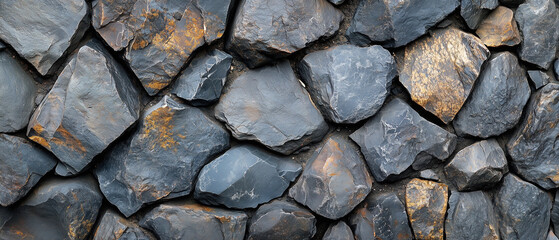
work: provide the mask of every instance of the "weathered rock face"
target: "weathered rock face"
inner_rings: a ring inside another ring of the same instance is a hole
[[[235,79],[225,91],[215,109],[215,114],[218,119],[225,122],[228,129],[232,131],[234,137],[240,140],[256,140],[272,150],[285,154],[290,154],[309,143],[319,141],[327,133],[328,127],[321,114],[315,107],[306,91],[300,84],[287,61],[283,61],[276,65],[249,71]]]
[[[521,42],[521,38],[520,33],[518,29],[517,24],[514,18],[514,12],[510,9],[505,7],[499,6],[492,12],[480,23],[479,27],[476,32],[476,33],[487,47],[514,46]]]
[[[472,35],[451,27],[434,31],[431,36],[419,40],[406,46],[399,80],[409,92],[413,101],[414,101],[446,123],[451,122],[468,97],[476,79],[479,75],[481,66],[489,55],[489,51],[478,38]]]
[[[326,142],[307,162],[305,170],[294,186],[289,190],[289,196],[298,202],[310,208],[314,212],[329,219],[337,219],[346,215],[366,197],[371,190],[372,184],[372,179],[368,171],[365,163],[361,157],[357,148],[355,148],[347,137],[335,135],[329,138]]]
[[[279,58],[285,57],[305,47],[320,38],[329,37],[336,33],[343,18],[342,13],[325,0],[292,1],[288,0],[241,0],[231,30],[231,35],[226,47],[238,56],[251,68],[260,66]]]
[[[44,75],[52,73],[54,64],[63,54],[80,40],[89,26],[90,21],[89,16],[88,4],[83,0],[72,0],[64,1],[60,0],[46,1],[22,0],[2,0],[0,4],[0,38],[14,48],[18,53],[35,67],[40,74]]]
[[[432,123],[424,119],[408,105],[400,99],[394,99],[388,103],[373,117],[365,123],[365,125],[350,135],[350,138],[358,144],[376,181],[381,181],[390,180],[405,171],[416,162],[428,162],[434,159],[444,160],[453,152],[456,145],[456,136]]]
[[[172,88],[171,92],[175,94],[179,97],[188,101],[194,105],[207,105],[218,100],[221,95],[221,92],[231,65],[232,57],[226,53],[216,49],[211,51],[202,53],[193,59],[188,67],[184,71],[180,77],[176,80]]]
[[[288,239],[297,240],[310,239],[316,232],[316,219],[309,211],[294,204],[285,201],[275,200],[270,203],[262,205],[256,212],[251,221],[248,238],[250,240],[281,240]],[[293,225],[292,223],[298,223]]]
[[[351,229],[350,228],[345,222],[341,221],[336,224],[329,227],[323,237],[322,240],[355,240],[354,236]]]
[[[526,3],[521,4],[516,11],[515,18],[522,33],[523,38],[519,52],[519,56],[524,61],[538,65],[539,67],[547,69],[555,57],[555,53],[557,49],[557,43],[559,40],[559,9],[558,11],[553,0],[527,0]]]
[[[393,79],[397,75],[395,60],[387,50],[377,45],[365,48],[348,45],[342,45],[330,49],[311,53],[304,57],[299,66],[299,71],[313,99],[328,120],[338,123],[355,123],[374,115],[382,106],[387,95]]]
[[[108,209],[101,216],[96,230],[93,236],[93,240],[114,240],[123,239],[146,240],[154,240],[156,239],[151,233],[146,230],[142,228],[136,223],[132,222],[121,216],[116,212],[112,210]]]
[[[531,93],[530,87],[525,74],[525,70],[521,68],[516,57],[511,52],[500,52],[491,56],[477,81],[478,81],[470,96],[456,117],[453,123],[456,132],[460,135],[468,135],[486,138],[499,135],[510,129],[516,125],[520,119],[523,109],[529,98]]]
[[[88,235],[96,220],[98,212],[102,202],[102,196],[98,189],[94,180],[86,176],[77,178],[65,179],[57,178],[43,182],[31,193],[29,197],[12,209],[5,209],[1,222],[0,229],[0,239],[68,239],[72,240],[85,239]]]
[[[59,76],[54,86],[35,111],[28,126],[27,136],[55,154],[65,166],[57,168],[57,173],[64,175],[74,174],[85,168],[94,157],[101,152],[137,120],[140,108],[138,92],[124,70],[97,41],[92,40],[79,49],[77,53],[71,57],[70,61]],[[64,167],[69,172],[63,172]]]
[[[145,110],[137,128],[129,138],[117,144],[95,170],[101,189],[107,200],[116,206],[125,216],[130,216],[146,204],[165,198],[171,198],[188,195],[194,187],[194,180],[201,168],[215,155],[229,147],[229,133],[214,120],[209,118],[199,109],[178,103],[166,95],[161,101]]]
[[[553,228],[555,231],[559,230],[559,196],[558,198],[559,192],[556,192],[553,203],[550,217],[552,224]],[[558,230],[555,230],[556,229]]]
[[[194,51],[206,43],[211,43],[222,36],[225,31],[226,23],[232,5],[230,0],[200,0],[190,1],[168,0],[94,0],[93,5],[93,26],[105,41],[110,46],[116,51],[126,48],[125,56],[130,66],[143,85],[148,94],[154,95],[160,90],[167,86],[178,73]]]
[[[559,185],[559,163],[557,160],[559,157],[559,151],[555,145],[556,140],[559,135],[559,128],[555,127],[559,119],[559,102],[556,100],[559,96],[559,84],[554,83],[550,83],[537,91],[528,105],[526,116],[507,143],[508,152],[512,159],[511,164],[517,169],[518,173],[526,179],[533,182],[546,189],[555,188]]]
[[[427,29],[435,25],[456,9],[460,4],[459,0],[406,0],[402,1],[390,0],[362,0],[359,5],[348,29],[346,35],[352,43],[359,45],[366,45],[376,41],[386,47],[396,47],[403,46],[411,42],[426,33]]]
[[[443,239],[444,233],[444,227],[445,215],[448,203],[448,189],[447,185],[430,181],[417,179],[412,179],[406,186],[406,207],[408,216],[416,239]]]
[[[139,224],[143,227],[152,230],[159,239],[197,239],[220,240],[244,240],[247,219],[247,215],[242,212],[207,207],[196,203],[183,201],[161,204],[146,214]]]
[[[534,85],[534,86],[537,90],[546,85],[550,82],[552,81],[552,77],[547,73],[539,70],[528,70],[527,72],[530,79]]]
[[[239,209],[248,208],[254,208],[261,204],[269,201],[282,195],[284,191],[288,188],[291,181],[295,180],[301,171],[301,166],[295,162],[287,158],[280,157],[266,152],[252,145],[240,145],[232,148],[208,164],[202,169],[198,178],[194,195],[197,200],[205,204],[216,205],[224,205],[230,208],[235,208]]]
[[[498,0],[461,0],[461,4],[460,13],[466,22],[469,28],[473,29],[477,29],[478,26],[483,19],[490,11],[494,9],[499,5]]]
[[[428,169],[420,171],[419,175],[419,179],[420,178],[427,180],[439,181],[440,179],[437,173],[430,169]]]
[[[535,186],[509,173],[504,179],[502,185],[497,191],[494,197],[494,202],[499,218],[499,228],[501,239],[545,239],[549,227],[551,204],[551,197],[546,193]]]
[[[467,192],[460,192],[452,191],[450,196],[448,213],[445,225],[446,238],[459,240],[468,239],[499,239],[499,222],[495,215],[493,206],[490,197],[481,191]]]

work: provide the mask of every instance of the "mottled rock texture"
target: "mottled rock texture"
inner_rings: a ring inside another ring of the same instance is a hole
[[[316,218],[307,210],[292,203],[279,200],[275,200],[258,208],[251,221],[248,233],[248,240],[281,240],[286,239],[299,240],[310,239],[316,232]],[[295,221],[298,224],[292,225]]]
[[[355,240],[354,236],[351,229],[350,228],[345,222],[341,221],[336,224],[333,224],[329,226],[322,239],[323,240]]]
[[[448,203],[448,189],[447,185],[426,180],[412,179],[406,186],[406,210],[416,239],[443,239],[444,235],[444,224]]]
[[[136,223],[126,219],[118,213],[110,209],[108,209],[102,213],[99,219],[99,223],[95,231],[93,236],[93,240],[115,240],[122,239],[145,240],[155,240],[156,238],[148,231],[142,228]]]
[[[481,22],[479,27],[476,32],[476,33],[487,47],[514,46],[521,42],[521,36],[516,22],[514,18],[514,12],[510,9],[506,7],[499,6],[492,12]]]

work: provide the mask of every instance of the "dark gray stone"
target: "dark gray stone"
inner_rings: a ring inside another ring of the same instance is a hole
[[[406,170],[416,162],[421,163],[429,162],[435,158],[441,161],[450,156],[456,145],[456,136],[423,118],[402,100],[398,99],[393,99],[382,108],[378,113],[365,123],[365,125],[350,135],[350,138],[356,142],[360,147],[375,180],[381,182],[387,180],[391,180]]]
[[[536,90],[541,88],[546,85],[550,82],[552,81],[552,77],[547,73],[543,71],[537,70],[528,70],[527,72],[530,79],[534,85],[534,86],[536,89]]]
[[[280,0],[242,0],[239,4],[235,19],[232,25],[231,35],[226,44],[226,48],[238,56],[251,68],[261,66],[274,60],[285,57],[307,46],[316,40],[334,35],[337,31],[343,18],[343,13],[324,0],[310,0],[302,1]]]
[[[223,95],[215,108],[215,114],[218,119],[225,122],[228,129],[232,131],[234,137],[240,140],[255,140],[273,150],[287,155],[310,143],[320,141],[328,130],[328,126],[319,111],[312,102],[308,94],[297,79],[288,61],[282,61],[276,65],[248,71],[234,80],[225,90]]]
[[[95,156],[100,153],[138,119],[140,107],[139,94],[125,70],[103,47],[98,41],[91,40],[74,55],[61,73],[53,87],[37,108],[31,118],[27,132],[28,137],[54,153],[64,165],[64,167],[57,167],[57,173],[66,175],[78,173],[87,166]],[[69,171],[65,173],[58,170],[60,168]]]
[[[218,100],[221,95],[221,92],[231,65],[232,57],[228,54],[216,49],[211,51],[201,53],[195,57],[181,75],[175,82],[172,88],[171,92],[175,94],[179,97],[188,101],[194,105],[207,105]]]
[[[258,208],[255,214],[252,218],[249,230],[248,240],[283,240],[287,239],[294,240],[298,240],[311,239],[316,232],[316,219],[309,211],[294,204],[285,201],[275,200],[270,203],[265,204]]]
[[[6,48],[5,44],[4,43],[0,41],[0,50],[2,50]]]
[[[452,191],[449,200],[449,207],[445,224],[446,239],[466,240],[491,239],[499,239],[499,220],[495,215],[494,209],[490,197],[481,191],[467,192],[462,192]]]
[[[553,228],[555,231],[559,231],[559,191],[556,191],[553,203],[550,217],[552,224]]]
[[[322,239],[323,240],[355,240],[354,236],[351,229],[350,228],[345,222],[341,221],[340,220],[337,224],[333,224],[329,226]]]
[[[463,17],[467,24],[470,29],[477,29],[481,21],[489,14],[491,10],[495,9],[499,4],[498,0],[461,0],[461,6],[460,13],[462,17]]]
[[[428,169],[420,171],[419,176],[421,178],[427,180],[439,181],[440,179],[437,173],[430,169]]]
[[[333,3],[331,4],[339,5],[344,3],[346,1],[344,0],[329,0],[329,2]]]
[[[1,0],[0,5],[0,38],[14,48],[18,53],[35,67],[41,75],[51,74],[55,69],[53,66],[58,59],[81,39],[90,24],[88,5],[84,0],[58,0],[46,1],[24,0]]]
[[[353,44],[362,45],[367,45],[373,42],[380,43],[386,47],[396,47],[403,46],[411,42],[426,33],[427,30],[442,20],[459,6],[460,0],[362,0],[359,5],[348,29],[346,35]]]
[[[93,236],[93,240],[117,240],[121,239],[140,240],[157,240],[151,233],[144,229],[140,227],[137,223],[130,221],[123,217],[118,213],[108,208],[101,216],[96,230]]]
[[[349,45],[341,45],[326,50],[314,52],[305,56],[299,66],[299,72],[313,100],[318,106],[326,118],[337,123],[355,123],[374,115],[382,106],[392,84],[392,79],[397,75],[396,64],[390,52],[378,45],[365,48]]]
[[[279,157],[251,145],[240,145],[232,148],[205,166],[200,172],[196,185],[194,196],[197,200],[205,204],[214,205],[224,205],[229,208],[235,208],[239,209],[248,208],[254,208],[261,204],[269,201],[282,195],[284,191],[288,188],[291,181],[294,181],[301,171],[301,166],[288,158],[283,157]]]
[[[558,79],[559,79],[559,59],[555,60],[554,64],[554,68],[555,78]]]

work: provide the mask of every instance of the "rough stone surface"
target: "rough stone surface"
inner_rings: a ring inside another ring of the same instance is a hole
[[[558,190],[555,194],[554,200],[553,202],[552,209],[550,217],[552,224],[553,228],[555,231],[559,231],[559,199],[558,194],[559,196],[559,192]]]
[[[207,207],[196,203],[183,201],[161,204],[146,214],[140,223],[141,226],[151,230],[160,239],[196,239],[219,240],[244,240],[247,219],[247,215],[242,212]]]
[[[548,194],[537,187],[511,174],[508,174],[494,196],[494,202],[500,224],[499,228],[501,239],[545,239],[547,235],[550,221],[551,198]]]
[[[412,179],[406,186],[406,210],[416,239],[443,239],[444,233],[444,223],[448,202],[448,189],[447,185],[426,180]]]
[[[230,10],[233,5],[231,0],[197,0],[189,1],[167,0],[95,0],[93,4],[93,26],[109,46],[116,51],[126,48],[125,58],[149,95],[154,95],[169,84],[189,58],[194,51],[205,44],[209,44],[222,37],[225,31],[226,23]]]
[[[488,15],[490,11],[494,9],[499,5],[498,0],[461,0],[461,4],[460,13],[463,18],[470,29],[477,29],[479,24],[484,18],[484,17]]]
[[[414,101],[446,123],[451,122],[468,97],[480,72],[481,66],[489,56],[489,51],[478,38],[468,33],[463,32],[453,27],[436,30],[428,37],[423,38],[406,46],[404,52],[404,59],[400,73],[400,81],[408,91]]]
[[[546,85],[550,82],[552,81],[552,77],[547,73],[543,71],[537,70],[528,70],[527,72],[530,79],[534,85],[534,86],[536,89],[536,90],[541,88]]]
[[[479,27],[476,32],[476,33],[487,47],[514,46],[521,42],[521,38],[519,30],[516,22],[514,18],[514,12],[510,9],[506,7],[499,6],[492,12],[481,22]]]
[[[157,240],[151,233],[146,230],[142,228],[136,223],[132,222],[121,216],[116,212],[108,208],[101,216],[96,230],[93,236],[93,240],[117,240],[121,239],[140,240]]]
[[[282,195],[284,191],[288,188],[291,181],[294,181],[301,171],[301,166],[295,162],[287,158],[277,156],[251,145],[239,145],[232,148],[205,166],[200,172],[194,193],[194,197],[199,201],[205,204],[216,205],[225,205],[226,207],[239,209],[248,208],[254,208],[261,204],[269,201]]]
[[[460,111],[456,116],[453,123],[454,127],[458,135],[469,135],[484,138],[499,135],[510,129],[516,125],[520,119],[523,109],[529,98],[531,93],[530,87],[525,74],[525,70],[521,68],[516,57],[511,52],[501,52],[492,55],[485,65],[485,67],[478,79],[475,87]]]
[[[434,159],[444,160],[453,152],[456,145],[456,136],[432,123],[424,119],[401,99],[394,99],[388,103],[373,117],[365,123],[366,124],[350,135],[350,138],[359,145],[375,180],[379,182],[392,179],[406,170],[416,162],[428,162]]]
[[[207,105],[218,100],[221,95],[221,92],[231,65],[232,57],[226,53],[216,49],[211,51],[202,53],[193,59],[188,67],[184,71],[180,77],[176,80],[172,88],[171,92],[175,94],[179,97],[188,101],[194,105]]]
[[[336,33],[343,18],[342,12],[338,10],[325,0],[294,1],[290,0],[242,0],[239,4],[235,19],[232,26],[230,38],[227,42],[227,48],[238,56],[251,68],[260,66],[279,58],[283,58],[307,46],[320,38],[330,37]]]
[[[460,0],[405,0],[401,1],[391,0],[362,0],[359,5],[348,29],[346,35],[352,43],[359,45],[367,45],[373,42],[381,43],[384,47],[396,47],[403,46],[411,42],[426,33],[427,30],[442,20],[449,14],[455,10],[460,4]]]
[[[316,219],[309,211],[294,204],[285,201],[275,200],[270,203],[262,205],[256,212],[251,221],[248,234],[248,240],[285,240],[283,239],[299,240],[310,239],[316,232]],[[292,223],[298,223],[293,225]]]
[[[420,178],[427,180],[440,181],[440,179],[437,173],[430,169],[428,169],[420,171],[419,175],[419,179]]]
[[[345,2],[345,0],[329,0],[329,2],[333,3],[331,4],[339,5]]]
[[[350,228],[345,222],[341,221],[337,223],[330,225],[323,237],[322,240],[355,240],[354,236],[351,229]]]
[[[374,115],[382,106],[392,84],[392,79],[397,75],[396,64],[389,51],[377,45],[365,48],[349,45],[341,45],[326,50],[314,52],[305,56],[299,66],[299,72],[313,100],[328,120],[338,123],[355,123]]]
[[[318,109],[314,105],[305,89],[300,84],[287,61],[283,61],[276,65],[248,71],[234,80],[226,90],[215,108],[215,114],[218,119],[225,122],[228,129],[232,131],[233,136],[240,140],[256,140],[272,150],[285,154],[290,154],[309,143],[321,140],[328,130],[327,125]]]
[[[481,191],[467,192],[462,192],[452,191],[449,200],[449,207],[445,224],[446,239],[466,240],[467,239],[499,239],[499,222],[495,215],[493,205],[489,196],[485,193]]]
[[[308,207],[314,212],[324,217],[332,219],[338,219],[346,215],[366,197],[371,190],[372,184],[372,180],[364,160],[362,159],[356,146],[353,145],[347,137],[334,135],[326,140],[325,144],[307,161],[305,169],[293,187],[289,190],[289,196],[298,202]]]

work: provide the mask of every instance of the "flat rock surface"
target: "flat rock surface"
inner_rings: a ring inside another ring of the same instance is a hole
[[[460,13],[463,18],[470,29],[477,29],[479,24],[488,13],[492,10],[496,8],[499,4],[498,0],[461,0],[461,4]]]
[[[552,209],[550,217],[552,223],[553,229],[558,229],[559,231],[559,196],[558,198],[559,192],[556,192],[555,195],[552,207]]]
[[[122,239],[145,240],[157,240],[151,233],[146,230],[142,228],[136,223],[128,220],[115,211],[108,209],[101,214],[97,228],[94,233],[93,240],[117,240]]]
[[[510,9],[506,7],[500,6],[493,11],[481,22],[479,27],[476,32],[476,33],[487,47],[514,46],[521,42],[521,36],[516,22],[514,18],[514,12]]]
[[[416,179],[411,180],[406,186],[405,194],[407,215],[410,221],[413,232],[416,239],[443,239],[444,235],[444,226],[445,216],[448,204],[448,188],[446,184],[424,180]]]
[[[350,228],[345,222],[341,221],[337,223],[330,225],[323,237],[322,240],[355,240],[354,236],[351,229]]]
[[[449,207],[445,224],[446,239],[466,240],[467,239],[499,239],[499,221],[495,214],[493,205],[489,196],[485,193],[481,191],[467,192],[462,192],[452,191],[449,200]]]
[[[289,202],[279,200],[275,200],[270,203],[261,206],[252,217],[248,233],[248,240],[285,240],[283,239],[300,240],[309,239],[313,237],[316,232],[316,218],[307,210]],[[295,221],[298,224],[292,225]]]
[[[534,85],[534,86],[536,89],[536,90],[548,84],[548,83],[554,81],[551,79],[553,79],[549,74],[543,71],[537,70],[528,70],[527,72],[530,79]]]

